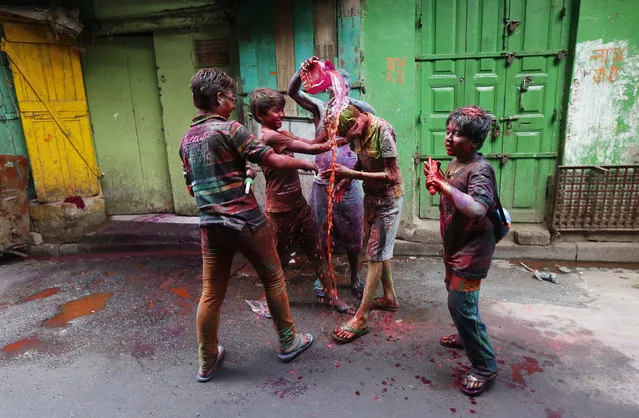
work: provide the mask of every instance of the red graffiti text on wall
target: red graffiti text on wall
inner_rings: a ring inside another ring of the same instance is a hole
[[[593,49],[589,61],[594,61],[598,66],[593,71],[593,80],[598,84],[604,82],[613,83],[617,81],[619,77],[619,64],[624,61],[624,55],[627,51],[627,47],[609,47],[607,48]]]
[[[387,65],[387,72],[386,81],[392,84],[392,83],[396,82],[399,84],[405,84],[405,73],[404,73],[406,66],[406,57],[401,58],[391,57],[386,57]]]

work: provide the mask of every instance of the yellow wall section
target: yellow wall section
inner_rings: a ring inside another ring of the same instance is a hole
[[[4,23],[5,38],[1,47],[9,56],[27,144],[38,201],[51,202],[62,200],[71,195],[92,196],[100,193],[99,174],[92,141],[81,66],[77,49],[68,41],[52,42],[40,26],[26,24]]]

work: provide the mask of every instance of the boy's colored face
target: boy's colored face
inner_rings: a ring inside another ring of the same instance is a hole
[[[233,90],[228,90],[225,92],[219,92],[217,96],[218,105],[216,113],[228,119],[230,115],[235,108],[236,99]]]
[[[265,114],[259,115],[258,119],[259,119],[261,124],[266,127],[273,130],[277,130],[281,128],[283,120],[285,116],[284,111],[282,107],[275,106],[268,109],[268,110]]]
[[[366,124],[366,119],[364,114],[360,113],[358,118],[356,118],[346,133],[343,137],[347,143],[352,143],[355,139],[360,138],[364,135],[364,131]]]
[[[448,155],[463,158],[472,156],[476,150],[475,145],[470,141],[468,137],[462,135],[459,130],[456,124],[452,122],[450,122],[447,127],[445,139],[445,146]]]

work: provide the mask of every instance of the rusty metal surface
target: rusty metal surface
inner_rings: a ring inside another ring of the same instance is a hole
[[[28,175],[27,166],[27,161],[24,156],[6,155],[0,155],[0,253],[11,249],[20,248],[26,246],[28,242],[29,224],[29,220],[27,196]]]
[[[558,178],[552,227],[556,232],[610,232],[614,231],[625,232],[639,232],[639,165],[615,165],[613,166],[559,166],[557,174]]]

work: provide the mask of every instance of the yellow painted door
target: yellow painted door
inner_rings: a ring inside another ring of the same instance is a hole
[[[4,37],[2,47],[9,57],[15,85],[38,201],[43,202],[60,201],[71,195],[92,196],[100,193],[100,171],[97,166],[91,134],[88,111],[78,50],[71,40],[52,39],[42,26],[28,24],[4,23]]]

